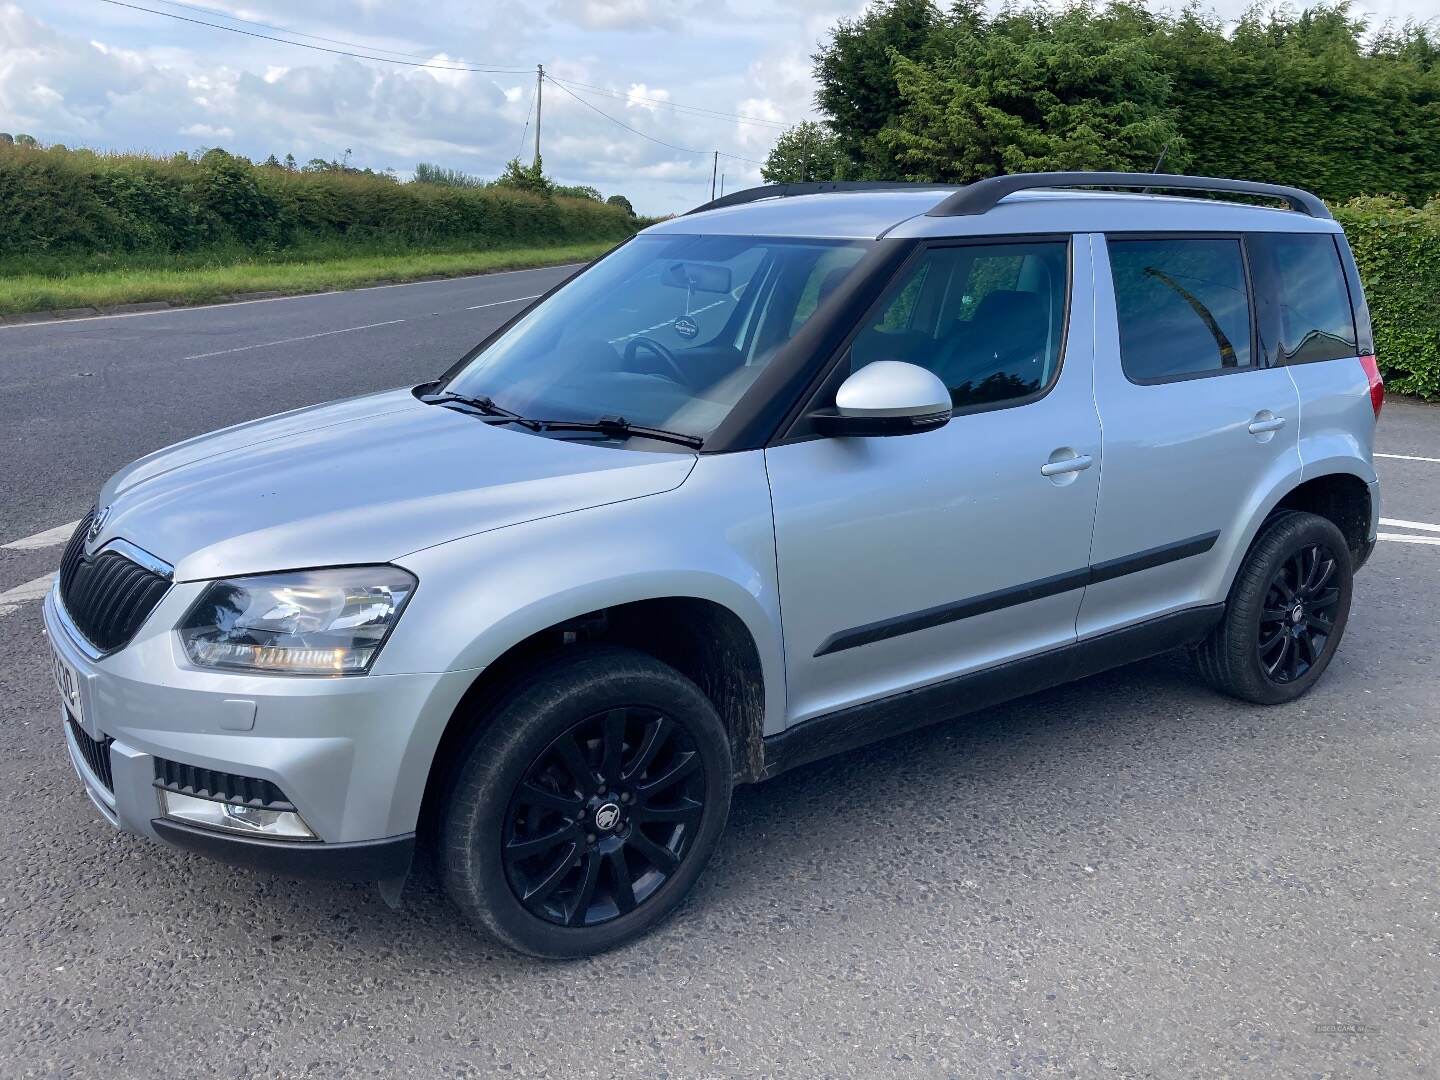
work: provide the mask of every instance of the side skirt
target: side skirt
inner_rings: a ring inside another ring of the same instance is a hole
[[[1158,654],[1199,640],[1223,618],[1224,603],[1183,610],[1038,654],[815,717],[763,741],[764,767],[761,777],[765,780],[800,765],[966,714]]]

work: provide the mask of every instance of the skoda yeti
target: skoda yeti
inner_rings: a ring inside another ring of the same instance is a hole
[[[962,187],[872,183],[780,185],[738,192],[645,230],[538,300],[434,381],[245,423],[155,452],[118,472],[71,541],[45,608],[69,754],[91,800],[111,825],[206,855],[285,874],[375,881],[393,904],[422,845],[459,909],[503,943],[542,957],[586,955],[634,938],[679,905],[718,845],[735,784],[1156,653],[1185,646],[1217,689],[1257,706],[1287,702],[1311,689],[1333,658],[1347,623],[1354,573],[1373,549],[1380,502],[1371,448],[1382,395],[1366,305],[1347,242],[1319,199],[1299,189],[1208,178],[1079,173],[999,177]]]

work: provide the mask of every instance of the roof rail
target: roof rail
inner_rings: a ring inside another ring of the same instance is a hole
[[[835,192],[865,192],[907,190],[958,190],[960,186],[955,184],[900,181],[824,181],[769,184],[736,191],[708,202],[688,211],[686,215],[772,198]]]
[[[1292,209],[1316,218],[1330,219],[1331,215],[1322,200],[1310,192],[1293,187],[1241,180],[1183,175],[1126,172],[1076,171],[1001,175],[980,180],[962,188],[930,210],[927,216],[940,217],[979,215],[990,211],[1006,196],[1023,190],[1092,187],[1201,191],[1265,196],[1283,201]]]

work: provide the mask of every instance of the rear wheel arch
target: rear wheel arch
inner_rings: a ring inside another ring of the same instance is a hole
[[[1315,514],[1332,522],[1343,534],[1357,569],[1368,552],[1374,512],[1371,502],[1370,484],[1356,473],[1332,472],[1308,479],[1297,485],[1280,498],[1271,509],[1267,519],[1285,511],[1296,511]]]

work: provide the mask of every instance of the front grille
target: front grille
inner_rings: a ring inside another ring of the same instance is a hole
[[[97,650],[108,653],[120,648],[129,642],[170,587],[169,579],[113,550],[106,550],[92,556],[85,555],[86,534],[94,515],[94,510],[82,520],[65,548],[59,572],[60,596],[65,610],[75,627]]]
[[[82,757],[89,769],[108,791],[113,794],[113,776],[111,768],[110,748],[114,740],[107,736],[97,741],[87,733],[67,714],[69,728]]]
[[[267,780],[241,776],[177,762],[155,758],[155,787],[198,798],[276,811],[295,811],[294,807],[275,784]]]

